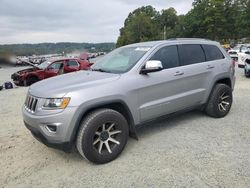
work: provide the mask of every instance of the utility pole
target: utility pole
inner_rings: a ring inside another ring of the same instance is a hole
[[[166,25],[164,25],[164,26],[163,39],[166,40]]]

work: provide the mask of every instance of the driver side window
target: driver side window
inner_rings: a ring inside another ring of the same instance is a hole
[[[156,52],[150,59],[151,60],[157,60],[162,62],[163,68],[163,69],[167,69],[177,67],[179,66],[178,50],[176,45],[172,46],[169,46],[163,47]]]

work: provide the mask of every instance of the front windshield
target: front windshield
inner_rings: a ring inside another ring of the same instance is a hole
[[[151,47],[122,47],[124,48],[119,48],[113,51],[99,59],[95,64],[90,67],[92,68],[90,69],[104,72],[117,73],[124,73],[131,69],[143,56],[150,48]]]
[[[49,64],[50,66],[51,62],[50,61],[46,61],[37,66],[39,69],[43,69],[43,70],[47,68]]]

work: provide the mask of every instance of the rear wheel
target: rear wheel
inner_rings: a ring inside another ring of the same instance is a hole
[[[78,134],[76,143],[77,149],[82,156],[86,158],[90,161],[99,164],[107,163],[115,159],[123,150],[127,142],[129,131],[127,122],[123,115],[118,112],[111,109],[100,109],[92,112],[85,118],[81,124]]]
[[[225,116],[229,113],[233,101],[232,90],[230,87],[224,84],[217,84],[214,88],[207,104],[205,111],[208,115],[217,118],[221,118]]]

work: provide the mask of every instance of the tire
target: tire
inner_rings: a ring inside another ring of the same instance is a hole
[[[78,133],[76,142],[76,146],[79,153],[85,158],[94,163],[98,164],[102,164],[107,163],[117,158],[124,148],[127,142],[129,133],[127,120],[118,112],[111,109],[98,109],[88,114],[81,124]]]
[[[229,112],[231,108],[233,100],[232,89],[228,86],[224,84],[216,84],[211,94],[205,109],[206,114],[212,117],[217,118],[221,118],[226,116]]]
[[[25,86],[29,86],[39,81],[40,80],[36,77],[33,76],[29,77],[28,77],[26,81]]]
[[[248,76],[247,72],[245,68],[245,77],[248,78],[249,78],[249,74]]]

